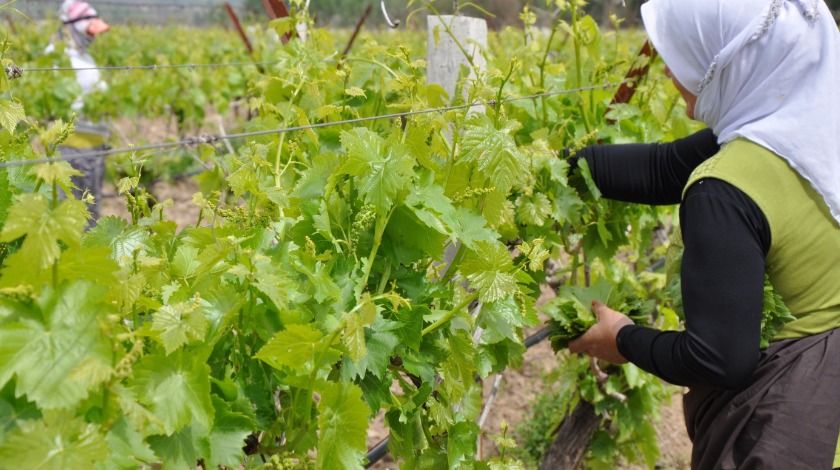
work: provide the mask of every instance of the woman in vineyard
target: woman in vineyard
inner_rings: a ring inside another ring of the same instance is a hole
[[[684,97],[688,115],[708,125],[709,129],[670,144],[595,146],[581,152],[605,197],[648,204],[680,204],[681,233],[684,245],[681,277],[686,331],[666,332],[634,325],[630,319],[600,303],[592,306],[599,322],[569,347],[573,350],[615,363],[631,362],[669,382],[690,387],[684,399],[687,428],[694,444],[692,468],[840,468],[840,233],[840,32],[823,0],[651,0],[641,10],[648,35],[665,62],[667,72]],[[794,316],[781,323],[764,313],[765,274]],[[768,348],[759,347],[763,331],[771,340]]]
[[[47,51],[53,50],[57,41],[62,41],[65,46],[64,52],[69,57],[71,65],[76,71],[76,80],[83,93],[73,102],[72,109],[77,112],[83,109],[83,96],[92,91],[106,89],[95,62],[88,52],[96,36],[108,30],[109,26],[98,15],[95,9],[87,2],[75,0],[65,0],[59,10],[59,17],[63,23],[52,39]],[[83,174],[71,178],[77,189],[73,190],[74,196],[80,199],[87,190],[93,197],[95,202],[89,207],[93,220],[98,219],[101,202],[101,191],[104,180],[105,167],[104,156],[77,158],[70,160],[70,164]],[[110,134],[107,126],[88,121],[81,117],[76,117],[74,134],[57,149],[65,157],[107,149],[107,144]]]

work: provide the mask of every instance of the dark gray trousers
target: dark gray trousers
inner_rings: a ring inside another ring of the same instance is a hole
[[[105,172],[105,156],[90,157],[76,158],[69,160],[71,166],[83,174],[71,177],[71,181],[77,187],[71,190],[75,198],[80,199],[86,190],[95,198],[95,203],[87,207],[92,215],[91,226],[99,217],[102,204],[102,187],[104,182]],[[70,147],[60,146],[57,148],[61,153],[62,156],[66,157],[98,151],[105,150],[109,148],[106,144],[96,147],[85,149],[78,149]]]

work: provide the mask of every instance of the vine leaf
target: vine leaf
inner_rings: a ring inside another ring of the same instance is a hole
[[[396,133],[387,143],[383,138],[364,128],[357,128],[350,132],[346,131],[341,133],[341,143],[347,151],[347,159],[341,167],[340,172],[360,178],[359,191],[365,196],[365,203],[374,205],[381,214],[388,211],[400,193],[407,190],[406,186],[414,174],[414,162],[405,147],[394,140]]]
[[[128,260],[132,259],[135,250],[145,248],[149,242],[148,232],[142,227],[134,225],[130,226],[127,220],[114,216],[108,216],[98,219],[96,226],[85,234],[82,241],[83,245],[89,247],[102,246],[111,248],[113,259],[124,264]]]
[[[479,434],[479,428],[475,423],[469,422],[458,422],[449,429],[447,441],[447,455],[450,468],[459,468],[462,463],[471,461],[474,457],[477,439]]]
[[[152,448],[165,464],[163,468],[187,469],[194,467],[197,461],[210,454],[210,442],[208,436],[201,430],[201,426],[188,426],[169,436],[150,436],[148,440]]]
[[[71,187],[75,187],[71,181],[71,177],[83,174],[74,168],[66,161],[57,161],[55,162],[44,163],[33,166],[35,167],[29,172],[42,180],[48,185],[52,185],[55,181],[64,191],[69,193]]]
[[[88,393],[109,377],[108,367],[112,359],[112,349],[109,342],[104,339],[98,325],[106,311],[99,302],[107,291],[106,287],[79,280],[56,291],[47,288],[38,300],[26,310],[18,310],[24,318],[0,330],[0,358],[4,359],[0,364],[0,387],[15,373],[17,377],[16,393],[27,397],[43,409],[71,408],[87,397]],[[88,374],[94,370],[101,371],[105,373]]]
[[[521,128],[521,124],[513,120],[507,121],[501,129],[496,129],[491,119],[483,114],[473,114],[469,122],[465,125],[462,146],[461,160],[467,162],[475,162],[479,170],[491,186],[495,186],[497,190],[505,194],[513,187],[523,181],[528,173],[525,164],[526,158],[518,148],[512,134]]]
[[[360,181],[359,190],[365,197],[365,202],[374,205],[381,214],[388,211],[401,192],[407,192],[407,185],[414,173],[413,168],[414,162],[405,147],[397,142],[395,133],[387,143],[383,138],[367,129],[363,128],[357,128],[350,132],[346,131],[341,133],[341,141],[343,146],[347,151],[347,159],[340,169],[341,173],[359,177]]]
[[[77,279],[86,279],[102,285],[113,285],[116,281],[116,276],[120,268],[110,257],[110,250],[105,247],[88,248],[84,247],[72,247],[63,252],[58,267],[58,279],[70,281]]]
[[[166,434],[170,435],[190,424],[193,420],[208,429],[213,425],[214,412],[210,396],[210,368],[200,355],[191,355],[179,350],[175,355],[165,356],[156,354],[143,357],[135,366],[133,388],[139,397],[162,422]]]
[[[156,455],[144,440],[144,436],[138,430],[133,427],[125,417],[120,417],[109,431],[105,439],[109,448],[109,459],[106,464],[106,468],[134,468],[141,467],[144,462],[154,462],[158,460]]]
[[[25,119],[25,113],[23,105],[20,103],[4,100],[0,100],[0,125],[11,133],[13,133],[18,122]]]
[[[47,412],[41,420],[18,420],[19,428],[12,432],[0,448],[0,461],[8,463],[14,462],[14,466],[19,468],[36,469],[46,468],[65,469],[97,468],[97,464],[105,460],[108,454],[108,448],[96,425],[86,423],[69,412]]]
[[[461,265],[461,272],[466,275],[472,286],[479,291],[482,301],[489,303],[501,300],[517,291],[516,277],[510,272],[513,268],[513,262],[507,249],[503,244],[482,242],[477,245],[476,250],[470,252]]]
[[[320,368],[323,363],[332,363],[340,357],[340,353],[331,347],[324,354],[322,364],[314,365],[318,354],[326,345],[322,345],[324,334],[310,325],[298,324],[287,325],[286,329],[276,334],[254,357],[263,361],[272,367],[279,369],[287,368],[298,373],[307,373],[312,370],[313,366]]]
[[[190,246],[182,245],[177,249],[171,264],[172,269],[172,273],[176,276],[186,279],[192,278],[195,274],[200,265],[199,261],[197,260],[198,254],[198,249]]]
[[[188,343],[204,339],[208,329],[208,322],[202,308],[193,301],[162,306],[154,315],[151,328],[152,336],[162,344],[167,356]]]
[[[545,224],[546,220],[552,213],[552,206],[547,196],[541,193],[536,193],[530,196],[520,196],[517,201],[518,211],[518,216],[521,223],[534,226],[541,227]]]
[[[240,466],[243,461],[244,455],[243,449],[245,440],[255,427],[253,420],[244,414],[232,410],[228,403],[214,395],[212,397],[213,405],[216,411],[213,429],[210,433],[210,458],[206,461],[208,468],[217,468],[221,466],[233,468]]]
[[[348,351],[348,357],[355,362],[360,361],[367,353],[367,348],[365,338],[364,324],[360,316],[356,312],[347,316],[347,322],[344,333],[344,344]]]
[[[482,342],[488,344],[498,343],[507,339],[517,343],[522,342],[519,337],[518,328],[522,326],[522,317],[520,308],[513,299],[509,297],[503,300],[483,306],[481,317],[480,326],[484,329],[484,333],[481,338]]]
[[[329,382],[324,385],[318,409],[319,413],[318,424],[320,433],[319,437],[317,462],[318,468],[341,469],[363,469],[362,462],[366,453],[366,440],[368,425],[368,407],[362,396],[362,390],[354,384],[333,383]]]
[[[362,338],[365,343],[365,353],[357,359],[353,359],[353,363],[344,363],[342,370],[342,376],[349,379],[358,378],[365,379],[368,371],[381,380],[385,374],[390,360],[396,347],[400,344],[400,340],[395,331],[401,327],[399,323],[381,318],[377,318],[370,328],[363,329]]]
[[[8,212],[13,200],[13,194],[10,185],[9,177],[7,169],[0,169],[0,228],[1,230],[8,215]],[[0,151],[0,158],[2,155],[2,151]]]
[[[17,202],[10,209],[8,218],[0,236],[0,242],[11,242],[23,236],[27,236],[18,253],[20,257],[29,261],[31,266],[40,269],[46,269],[57,260],[61,252],[60,242],[70,246],[78,246],[88,214],[84,203],[74,199],[62,200],[55,209],[50,208],[48,201],[42,194],[24,194],[19,197]]]

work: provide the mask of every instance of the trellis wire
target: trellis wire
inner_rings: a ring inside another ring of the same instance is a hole
[[[67,67],[46,67],[24,68],[17,68],[21,73],[38,72],[83,71],[94,70],[144,70],[155,71],[163,69],[185,69],[208,68],[236,67],[273,65],[279,63],[278,61],[272,61],[270,62],[242,62],[220,63],[173,64],[169,65],[164,64],[142,65],[103,66],[81,67],[77,68]]]
[[[97,0],[95,4],[98,7],[102,6],[115,7],[146,8],[150,9],[155,8],[186,9],[213,9],[222,7],[218,4],[191,4],[169,3],[135,2],[127,2],[103,1]],[[36,3],[53,5],[57,3],[56,0],[27,0],[27,3]]]
[[[418,115],[466,109],[476,106],[485,105],[495,107],[498,103],[494,100],[483,102],[475,102],[467,104],[381,115],[346,120],[251,132],[223,135],[202,135],[174,142],[151,144],[119,149],[96,151],[52,158],[45,158],[0,162],[0,168],[25,166],[62,161],[69,161],[82,158],[118,155],[116,154],[133,153],[187,145],[210,144],[225,140],[279,134],[380,120],[402,118]],[[625,82],[617,82],[557,91],[504,99],[500,103],[506,103],[580,92],[611,88],[620,85]]]

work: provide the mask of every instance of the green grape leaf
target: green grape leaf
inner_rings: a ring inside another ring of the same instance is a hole
[[[154,451],[161,458],[163,470],[176,469],[180,470],[195,468],[198,460],[210,455],[211,449],[209,436],[200,426],[187,426],[172,435],[164,436],[149,436],[148,441]]]
[[[319,434],[317,464],[319,468],[340,469],[363,469],[362,463],[366,454],[366,440],[368,425],[368,408],[363,399],[361,389],[354,384],[334,383],[329,382],[324,385],[321,395],[321,401],[318,406],[319,415],[318,420]]]
[[[187,279],[192,278],[195,274],[200,265],[197,259],[198,255],[198,249],[190,246],[183,245],[178,247],[171,262],[172,272],[175,276]]]
[[[447,356],[441,365],[441,374],[443,378],[443,386],[452,401],[457,401],[464,397],[467,391],[466,386],[474,380],[476,349],[473,343],[471,335],[463,332],[463,330],[458,334],[453,334],[447,338],[446,343]]]
[[[459,468],[464,464],[473,461],[476,454],[476,444],[480,430],[476,424],[472,422],[459,422],[451,426],[447,435],[446,452],[449,464],[449,468]]]
[[[586,207],[574,189],[567,186],[556,185],[552,205],[552,210],[551,215],[554,220],[562,224],[569,223],[574,223],[578,221],[583,214]]]
[[[429,172],[406,197],[405,204],[415,210],[419,208],[423,208],[428,209],[421,213],[417,213],[418,217],[426,223],[429,227],[434,228],[442,233],[447,233],[457,226],[458,218],[458,213],[450,198],[445,195],[443,187],[435,183],[434,175]],[[427,213],[429,217],[422,215]]]
[[[125,417],[119,417],[109,431],[105,439],[109,449],[109,457],[105,467],[108,468],[135,468],[142,467],[144,463],[155,463],[158,459],[156,455],[145,441],[143,434],[133,427]]]
[[[595,183],[588,165],[585,159],[582,158],[578,160],[578,170],[584,181],[587,188],[595,201],[601,200],[602,194]]]
[[[796,319],[785,304],[781,296],[776,292],[771,283],[768,275],[765,274],[763,301],[763,308],[761,326],[761,335],[760,348],[764,349],[768,347],[773,337],[777,334],[779,329],[785,324]]]
[[[390,431],[388,446],[389,451],[393,454],[402,456],[406,459],[406,463],[415,463],[421,452],[429,446],[424,434],[420,415],[397,408],[392,408],[385,413],[385,421]],[[417,467],[409,467],[410,468],[442,468],[439,466],[433,466]],[[445,459],[442,463],[444,469],[446,465]]]
[[[440,261],[444,258],[444,245],[447,239],[446,232],[448,232],[432,212],[422,208],[410,210],[401,205],[393,212],[386,229],[386,236],[389,241],[389,247],[402,254],[399,258],[403,264],[408,264],[422,258],[427,257]]]
[[[513,203],[506,198],[504,194],[498,191],[493,191],[485,196],[482,213],[491,227],[497,228],[507,223],[513,222],[515,215]]]
[[[430,135],[430,130],[417,126],[412,119],[412,122],[407,130],[405,143],[409,153],[424,167],[431,170],[440,170],[439,165],[436,164],[432,158],[433,152],[428,142]]]
[[[381,408],[383,403],[388,403],[391,399],[391,393],[390,388],[392,380],[391,375],[386,375],[384,379],[378,378],[373,374],[366,374],[364,378],[358,384],[362,390],[364,399],[368,405],[371,419],[378,413]]]
[[[68,161],[59,161],[57,162],[43,163],[34,166],[30,171],[31,174],[44,181],[46,184],[51,186],[54,182],[61,186],[66,191],[75,186],[71,181],[71,177],[83,175],[83,173],[72,167]]]
[[[25,113],[23,105],[20,103],[0,99],[0,125],[11,133],[13,133],[19,121],[25,120]]]
[[[303,199],[321,198],[324,194],[324,188],[330,186],[328,182],[333,174],[340,164],[339,157],[332,153],[325,153],[314,156],[310,164],[310,168],[303,172],[291,196]]]
[[[47,287],[25,316],[30,317],[0,329],[0,356],[8,359],[0,364],[0,379],[4,382],[14,373],[17,377],[16,393],[26,396],[44,409],[74,407],[104,381],[108,380],[112,358],[112,348],[98,327],[107,312],[101,302],[108,288],[83,281],[61,286],[56,292]],[[44,324],[33,318],[44,318]]]
[[[0,448],[0,462],[13,463],[15,468],[28,469],[81,469],[94,468],[107,458],[108,448],[97,426],[87,423],[68,412],[49,412],[44,415],[43,419],[18,421],[19,428],[11,432]]]
[[[134,256],[134,251],[145,249],[150,242],[149,235],[145,228],[135,225],[131,225],[124,219],[114,216],[107,216],[97,220],[97,225],[84,234],[83,245],[87,247],[111,247],[113,259],[126,266]]]
[[[57,260],[61,252],[60,242],[72,247],[79,244],[88,214],[84,203],[74,199],[61,200],[55,209],[51,208],[46,198],[39,194],[22,194],[11,208],[6,223],[0,236],[0,242],[11,242],[23,236],[27,236],[18,252],[24,258],[30,261],[32,266],[39,269],[46,269]]]
[[[547,196],[541,193],[536,193],[531,196],[522,195],[517,200],[517,214],[521,223],[534,226],[541,227],[545,224],[546,220],[552,213],[552,206]]]
[[[88,248],[84,247],[71,247],[62,254],[57,269],[59,281],[81,279],[89,280],[102,285],[114,285],[117,281],[117,274],[120,268],[110,257],[111,251],[105,247]]]
[[[229,404],[215,395],[212,398],[214,408],[216,412],[213,428],[210,434],[210,458],[205,462],[210,467],[217,468],[222,466],[232,468],[238,467],[243,461],[245,457],[243,449],[246,437],[257,427],[251,418],[241,413],[232,410]]]
[[[492,244],[497,242],[499,235],[496,231],[486,227],[486,221],[483,216],[474,212],[470,209],[465,207],[458,207],[458,226],[455,230],[455,237],[467,247],[473,250],[481,250],[480,245]]]
[[[514,120],[507,121],[502,129],[496,129],[491,119],[487,115],[474,113],[465,125],[461,145],[462,152],[460,158],[464,162],[475,162],[479,171],[484,175],[485,179],[501,193],[506,194],[511,188],[525,180],[527,173],[526,158],[518,148],[512,134],[522,127]]]
[[[255,271],[252,285],[269,298],[278,310],[286,310],[289,301],[295,293],[295,286],[283,274],[283,270],[272,264],[270,258],[264,257],[257,260],[254,264]]]
[[[24,324],[6,324],[0,331],[0,389],[12,378],[16,370],[14,360],[20,351],[24,349],[30,340],[31,336],[31,330]]]
[[[481,339],[482,343],[491,344],[500,342],[506,339],[516,342],[520,342],[518,329],[522,327],[522,317],[520,308],[512,296],[500,301],[483,305],[480,316],[480,321],[479,325],[484,329]]]
[[[366,344],[366,353],[357,360],[354,359],[352,364],[345,363],[342,371],[343,377],[356,378],[365,378],[368,371],[379,378],[383,377],[395,349],[400,343],[400,338],[393,332],[399,329],[399,323],[379,318],[368,328],[364,329],[364,340]]]
[[[360,183],[358,189],[365,199],[365,203],[373,204],[381,214],[387,212],[400,194],[409,192],[407,186],[413,175],[414,162],[405,148],[393,137],[387,141],[365,128],[357,128],[352,131],[344,131],[341,135],[341,142],[347,153],[347,157],[339,172],[360,178]]]
[[[543,247],[544,242],[544,238],[539,238],[532,241],[532,243],[523,242],[520,248],[523,254],[527,256],[528,260],[528,269],[534,272],[543,270],[545,262],[550,256],[550,252]]]
[[[137,394],[141,402],[147,405],[154,415],[162,422],[165,432],[169,435],[187,426],[194,420],[208,429],[213,425],[214,411],[211,403],[209,378],[210,368],[200,356],[179,351],[171,356],[149,355],[142,358],[133,368],[134,376],[132,388]]]
[[[204,339],[208,329],[208,321],[200,304],[194,301],[162,306],[153,316],[151,331],[152,336],[163,345],[167,356],[183,346],[191,342],[200,341]]]
[[[406,309],[401,309],[396,312],[395,316],[399,325],[394,331],[401,343],[416,351],[420,349],[423,324],[423,316],[430,313],[428,307],[422,306],[412,306],[412,310]]]
[[[495,302],[514,294],[517,290],[516,277],[512,274],[513,264],[510,254],[505,246],[499,243],[483,243],[478,243],[476,251],[470,251],[460,266],[460,270],[467,278],[475,289],[479,290],[482,301],[489,303]]]
[[[302,374],[306,374],[314,367],[320,368],[326,363],[332,363],[340,357],[340,353],[331,347],[323,354],[324,358],[321,364],[314,364],[321,351],[327,347],[324,343],[325,334],[310,325],[293,324],[287,325],[286,329],[277,333],[254,357],[263,361],[272,367],[279,369],[287,368]]]
[[[346,324],[343,337],[345,346],[348,351],[348,357],[356,363],[367,354],[367,347],[365,341],[365,330],[363,321],[358,314],[352,313],[347,316]]]

